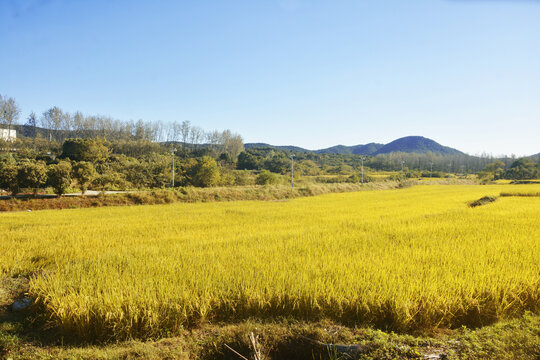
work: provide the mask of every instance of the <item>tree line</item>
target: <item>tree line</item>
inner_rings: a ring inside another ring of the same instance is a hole
[[[188,121],[167,123],[143,121],[123,121],[104,116],[86,116],[79,112],[71,114],[56,107],[44,111],[40,117],[31,112],[24,125],[19,124],[20,110],[14,99],[2,95],[0,99],[0,124],[19,131],[16,140],[0,139],[0,188],[15,194],[23,190],[30,190],[35,193],[40,189],[51,186],[57,194],[63,193],[74,187],[83,191],[89,188],[100,190],[117,190],[172,187],[172,157],[176,157],[176,170],[175,185],[180,186],[209,186],[239,184],[247,182],[246,177],[242,172],[235,172],[236,158],[244,150],[242,137],[228,130],[220,131],[206,131]]]
[[[264,147],[244,149],[242,137],[229,131],[205,131],[187,121],[167,123],[143,121],[123,121],[104,116],[86,116],[79,112],[69,113],[55,106],[45,111],[39,116],[32,112],[24,125],[19,124],[20,110],[15,99],[0,95],[0,124],[19,131],[16,141],[0,141],[0,188],[16,193],[23,189],[37,189],[49,186],[62,193],[73,187],[81,189],[118,190],[172,187],[172,156],[176,158],[176,171],[175,186],[200,186],[266,184],[276,183],[290,177],[292,154],[294,159],[295,176],[309,176],[320,182],[362,182],[361,168],[365,171],[364,181],[372,180],[366,173],[376,171],[401,172],[407,177],[443,177],[451,173],[465,176],[477,173],[483,178],[505,178],[520,179],[538,177],[537,162],[512,158],[495,159],[485,154],[481,156],[406,153],[381,154],[373,157],[350,154],[321,154]],[[87,174],[86,180],[81,174]]]
[[[51,142],[61,143],[69,138],[100,138],[113,142],[138,140],[179,145],[183,151],[196,150],[202,147],[209,147],[213,149],[221,149],[235,159],[243,149],[243,141],[241,136],[228,130],[220,131],[216,130],[206,131],[198,126],[192,125],[190,121],[175,121],[168,123],[160,121],[122,120],[100,115],[85,115],[80,112],[69,113],[56,106],[50,108],[38,116],[33,112],[30,114],[23,125],[19,125],[20,109],[15,100],[9,97],[0,95],[0,124],[6,125],[8,129],[18,129],[22,136],[29,138],[41,137]]]
[[[487,164],[483,171],[478,174],[480,179],[485,182],[502,179],[515,180],[527,180],[540,179],[540,161],[535,161],[530,158],[521,158],[513,162],[509,167],[503,162],[499,160]]]

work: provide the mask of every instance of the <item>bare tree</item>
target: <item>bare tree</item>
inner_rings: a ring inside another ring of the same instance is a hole
[[[48,129],[49,135],[49,140],[51,141],[53,136],[52,134],[54,130],[55,139],[57,136],[58,130],[61,128],[63,120],[63,113],[61,109],[55,106],[44,112],[42,117],[41,122],[42,127]]]
[[[28,116],[27,121],[25,125],[27,128],[27,135],[30,137],[35,138],[37,134],[37,118],[35,112],[30,112],[32,113]]]
[[[220,135],[219,131],[215,130],[211,131],[210,131],[205,134],[206,141],[209,145],[212,150],[216,150],[220,142]]]
[[[61,122],[61,126],[63,137],[62,141],[71,135],[72,135],[73,129],[73,120],[71,114],[67,113],[64,113],[61,119],[62,123]]]
[[[171,129],[172,134],[171,139],[172,141],[177,142],[180,140],[181,134],[181,124],[177,123],[179,122],[174,121],[172,124]]]
[[[157,122],[152,122],[153,135],[153,139],[152,140],[157,142],[161,142],[165,139],[166,135],[166,133],[165,135],[166,129],[162,121],[158,120]]]
[[[2,97],[0,94],[0,121],[5,124],[8,128],[8,138],[10,133],[12,125],[17,123],[20,113],[20,109],[13,98]]]
[[[84,115],[80,112],[75,112],[72,117],[72,124],[75,136],[78,137],[84,137],[85,129],[85,120]]]
[[[224,136],[223,137],[224,142],[223,143],[225,152],[235,161],[240,153],[244,150],[244,146],[242,137],[238,134],[232,134],[229,129],[223,132]]]
[[[203,138],[204,133],[202,129],[200,127],[194,126],[196,127],[192,127],[190,133],[190,141],[193,145],[195,149],[200,145]]]
[[[180,127],[180,131],[182,139],[183,147],[184,151],[186,150],[186,146],[188,138],[189,138],[191,125],[190,121],[186,121],[183,121]]]

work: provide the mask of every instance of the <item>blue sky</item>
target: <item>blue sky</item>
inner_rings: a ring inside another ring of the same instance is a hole
[[[243,135],[246,142],[264,142],[280,145],[291,144],[313,149],[340,144],[350,145],[377,142],[385,143],[402,136],[421,135],[472,154],[482,153],[527,155],[540,152],[540,0],[345,0],[179,1],[95,0],[91,1],[43,0],[0,0],[0,93],[16,98],[22,110],[22,122],[32,110],[39,114],[55,105],[66,111],[107,115],[124,120],[180,121],[187,120],[207,130],[228,128]]]

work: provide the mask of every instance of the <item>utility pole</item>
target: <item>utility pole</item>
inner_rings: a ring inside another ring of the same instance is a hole
[[[292,154],[290,155],[291,163],[291,186],[293,190],[294,188],[294,154]]]
[[[453,164],[449,163],[448,166],[448,181],[450,181],[450,177],[451,165]]]
[[[433,162],[431,162],[430,165],[430,183],[432,180],[432,174],[433,166]]]
[[[173,147],[172,150],[172,188],[174,192],[175,186],[175,153],[177,150],[177,149]]]
[[[403,184],[403,173],[404,161],[401,161],[401,181]]]

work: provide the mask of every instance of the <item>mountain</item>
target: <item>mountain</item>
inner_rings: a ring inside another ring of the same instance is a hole
[[[373,153],[371,155],[385,154],[394,152],[417,153],[425,153],[430,152],[445,155],[463,155],[464,153],[456,149],[444,146],[430,139],[420,136],[408,136],[393,141],[383,146]]]
[[[349,146],[339,145],[332,147],[324,149],[317,150],[314,152],[321,154],[327,154],[331,153],[340,154],[352,154],[369,155],[375,152],[379,149],[384,146],[383,144],[373,143],[368,143],[370,144],[363,145]]]
[[[312,152],[320,154],[350,154],[369,155],[374,156],[380,154],[385,154],[394,152],[415,153],[425,153],[430,152],[445,155],[464,155],[464,153],[456,149],[444,146],[428,138],[420,136],[408,136],[393,141],[385,145],[377,143],[370,143],[363,145],[357,145],[351,146],[339,145],[323,149],[313,151],[294,146],[278,146],[262,143],[249,143],[245,144],[245,148],[270,148],[274,149],[298,152]]]

